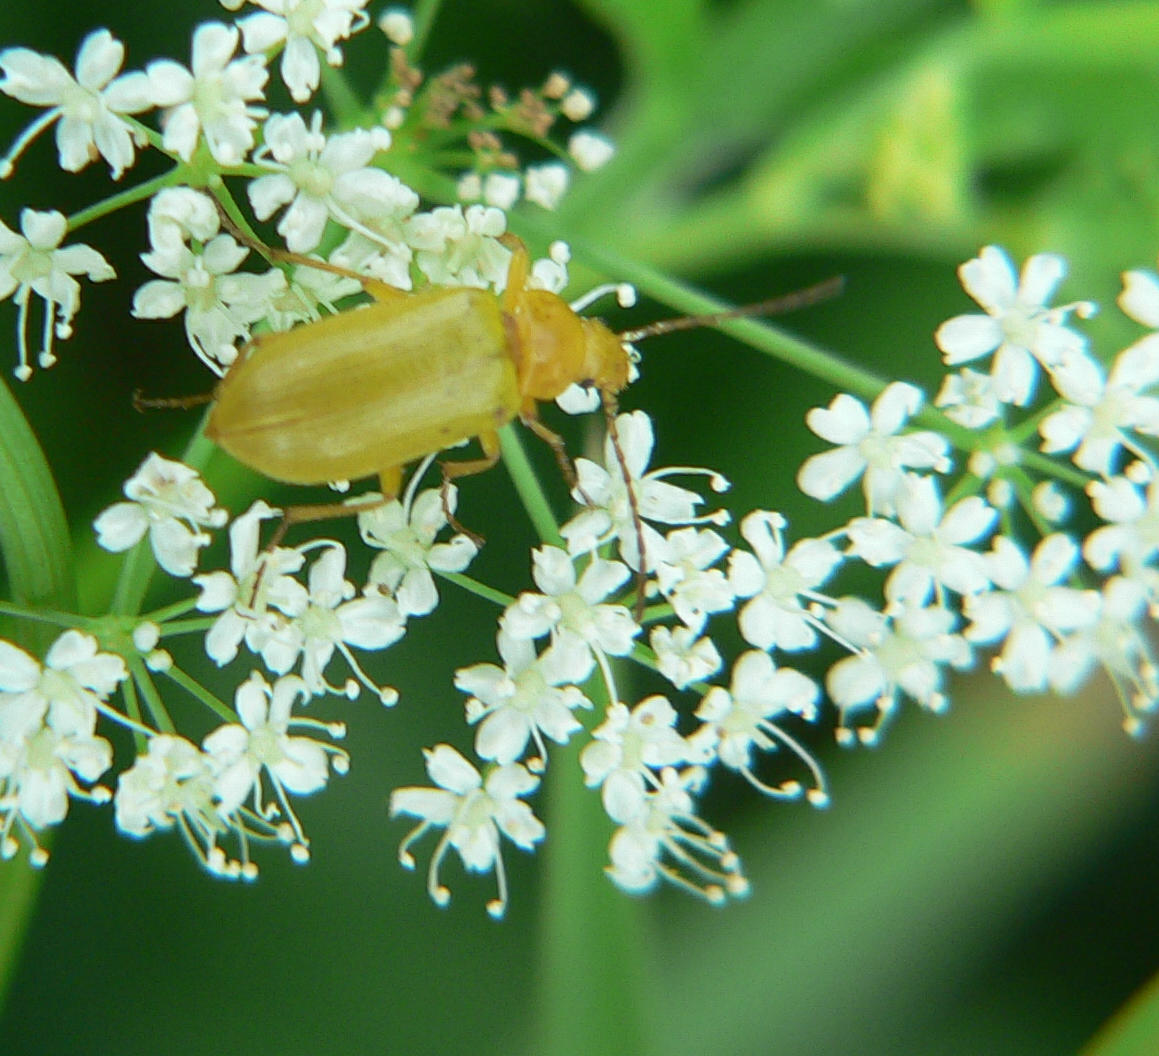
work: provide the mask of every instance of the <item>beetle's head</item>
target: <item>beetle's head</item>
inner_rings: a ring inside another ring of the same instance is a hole
[[[620,337],[597,319],[581,318],[584,343],[584,355],[583,380],[589,381],[602,392],[619,393],[629,383],[630,361],[629,353]]]

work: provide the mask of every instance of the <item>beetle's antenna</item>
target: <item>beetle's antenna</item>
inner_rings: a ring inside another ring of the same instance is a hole
[[[646,557],[643,530],[643,523],[629,468],[620,441],[616,419],[618,407],[614,394],[606,390],[600,390],[601,400],[607,424],[608,433],[625,485],[635,533],[638,553],[638,566],[636,570],[636,583],[637,595],[634,607],[634,617],[637,623],[641,623],[645,604],[646,572]]]
[[[835,297],[842,291],[845,281],[844,276],[836,276],[811,286],[760,302],[712,313],[662,320],[637,328],[621,332],[617,335],[623,342],[633,342],[649,337],[681,330],[715,326],[726,321],[747,317],[779,314],[810,306]]]

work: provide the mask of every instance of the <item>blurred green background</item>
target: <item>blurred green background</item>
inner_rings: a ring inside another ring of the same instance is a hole
[[[394,857],[404,825],[387,821],[386,798],[394,785],[425,782],[419,748],[454,735],[469,745],[451,670],[493,656],[494,611],[447,590],[445,606],[372,669],[404,695],[393,713],[364,700],[341,710],[350,725],[351,774],[301,806],[315,858],[305,870],[268,854],[252,887],[208,880],[172,835],[136,844],[114,834],[111,813],[76,805],[56,840],[0,1023],[2,1056],[185,1054],[539,1053],[1048,1055],[1076,1051],[1159,966],[1159,768],[1154,735],[1129,742],[1105,681],[1080,699],[1011,699],[988,677],[959,682],[950,714],[936,719],[907,708],[876,751],[838,752],[826,730],[806,731],[831,773],[834,804],[826,813],[762,803],[739,782],[717,781],[705,807],[745,857],[754,889],[747,902],[714,911],[671,891],[640,901],[617,895],[599,872],[606,831],[558,830],[535,858],[511,852],[512,907],[499,925],[482,911],[493,882],[449,872],[455,902],[441,912]],[[469,58],[487,81],[520,88],[561,67],[595,90],[620,155],[609,168],[579,183],[557,223],[536,212],[512,221],[523,234],[570,238],[577,248],[657,266],[735,302],[757,299],[841,272],[849,279],[844,297],[781,324],[883,376],[935,386],[940,366],[930,335],[940,320],[969,308],[953,269],[990,241],[1020,256],[1052,249],[1073,263],[1062,299],[1094,298],[1110,309],[1123,268],[1154,267],[1159,240],[1159,3],[872,0],[589,1],[446,0],[434,28],[424,68]],[[142,211],[85,230],[125,281],[86,290],[75,337],[60,348],[60,363],[16,392],[57,473],[93,598],[106,589],[117,562],[93,554],[87,525],[150,448],[174,457],[195,425],[190,417],[134,414],[129,394],[204,392],[209,382],[174,326],[128,319],[146,229]],[[811,443],[801,415],[833,390],[712,333],[669,337],[647,349],[644,378],[624,401],[656,416],[659,463],[712,465],[733,479],[732,509],[783,508],[802,534],[836,525],[840,510],[805,508],[792,480]],[[71,60],[86,31],[105,24],[126,42],[131,69],[161,55],[187,61],[191,26],[222,14],[217,4],[9,0],[0,7],[0,46],[21,44]],[[464,484],[460,514],[490,538],[477,574],[515,592],[524,586],[531,532],[508,514],[514,496],[502,472]],[[64,178],[44,140],[0,189],[0,219],[15,227],[21,205],[74,211],[108,193],[102,166]],[[301,495],[244,478],[221,461],[208,474],[235,512],[257,493],[277,503]],[[353,83],[374,84],[383,52],[368,38],[346,47]],[[567,1020],[568,994],[599,993],[604,1012],[585,1024]],[[0,100],[0,144],[11,142],[32,111]],[[1106,309],[1090,330],[1108,351],[1130,334]],[[1159,1035],[1116,1051],[1159,1052]],[[0,334],[10,333],[15,311],[1,304]],[[645,302],[632,322],[667,313]]]

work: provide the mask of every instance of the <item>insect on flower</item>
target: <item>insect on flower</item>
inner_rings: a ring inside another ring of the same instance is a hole
[[[599,391],[612,429],[616,396],[630,380],[631,341],[672,330],[711,325],[743,315],[765,314],[811,304],[836,292],[838,279],[760,304],[704,316],[670,320],[618,334],[597,319],[581,317],[556,293],[529,287],[530,259],[525,245],[513,236],[503,236],[513,253],[503,294],[470,287],[434,287],[411,293],[356,275],[375,302],[285,331],[258,336],[215,388],[206,434],[242,463],[274,479],[290,483],[317,484],[378,475],[386,498],[397,495],[405,466],[462,441],[478,438],[482,458],[441,463],[445,481],[487,470],[500,459],[499,429],[517,418],[552,447],[566,477],[574,486],[575,476],[561,437],[539,421],[537,403],[557,398],[574,383]],[[326,505],[287,509],[285,524],[356,512],[357,506]],[[302,259],[308,266],[352,274],[321,262]],[[191,401],[142,401],[148,405],[188,405]]]

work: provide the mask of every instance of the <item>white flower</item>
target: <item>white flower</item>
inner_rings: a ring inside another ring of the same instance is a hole
[[[390,146],[390,135],[385,129],[359,129],[327,138],[321,131],[322,114],[315,111],[309,129],[300,114],[272,115],[265,123],[264,145],[255,153],[254,162],[276,171],[252,181],[246,188],[257,218],[263,221],[284,205],[290,204],[277,229],[292,252],[308,253],[322,240],[326,222],[331,216],[349,228],[358,225],[350,210],[362,200],[383,194],[395,178],[368,164],[377,152]]]
[[[729,575],[732,588],[738,597],[752,599],[740,610],[739,625],[746,642],[761,649],[776,648],[787,651],[810,649],[816,644],[818,622],[808,605],[823,600],[817,589],[827,581],[844,557],[831,542],[820,539],[805,539],[798,542],[786,553],[783,532],[787,522],[781,514],[758,510],[746,515],[739,528],[756,555],[738,549],[730,555]]]
[[[405,228],[406,241],[415,252],[415,262],[430,282],[436,285],[456,285],[502,289],[506,281],[511,253],[498,239],[506,231],[506,216],[500,209],[472,204],[465,211],[457,205],[452,207],[442,207],[410,217]]]
[[[1159,478],[1153,480],[1146,490],[1145,497],[1126,477],[1114,477],[1107,481],[1092,481],[1087,488],[1095,513],[1107,523],[1096,529],[1086,539],[1083,545],[1083,554],[1087,562],[1098,571],[1107,571],[1116,567],[1127,577],[1138,580],[1152,598],[1159,597],[1159,575],[1152,566],[1159,547]]]
[[[724,572],[709,567],[729,551],[729,546],[721,536],[714,531],[689,526],[667,534],[664,556],[654,567],[660,592],[670,603],[679,619],[698,634],[702,631],[708,615],[730,609],[735,599]]]
[[[92,282],[102,282],[115,277],[115,272],[100,253],[83,243],[60,248],[60,243],[67,231],[67,219],[57,211],[40,212],[24,208],[21,212],[21,235],[17,234],[0,221],[0,301],[11,296],[19,310],[17,327],[18,365],[14,373],[22,382],[31,376],[27,339],[29,299],[33,293],[45,301],[43,335],[37,364],[45,368],[54,364],[53,338],[66,339],[72,334],[71,322],[79,307],[80,285],[73,276],[84,275]]]
[[[105,739],[89,734],[65,734],[46,724],[17,743],[0,744],[0,829],[4,834],[0,849],[0,857],[11,858],[16,850],[16,842],[10,833],[16,818],[35,831],[60,823],[67,816],[69,796],[86,799],[98,804],[108,802],[111,793],[101,785],[83,790],[76,780],[92,785],[112,764],[112,747]],[[48,855],[37,844],[33,856],[33,864],[42,864]]]
[[[996,397],[1003,402],[1025,407],[1034,391],[1038,363],[1051,369],[1085,348],[1085,338],[1064,325],[1071,310],[1082,318],[1094,313],[1094,306],[1085,301],[1049,309],[1046,304],[1066,272],[1066,260],[1054,254],[1041,254],[1030,257],[1017,278],[1011,260],[999,246],[985,246],[976,257],[958,269],[963,287],[987,314],[960,315],[940,325],[934,337],[947,365],[957,365],[994,353],[991,371]]]
[[[533,551],[533,579],[543,593],[525,592],[504,611],[501,628],[515,638],[534,639],[550,632],[552,638],[551,651],[557,655],[554,661],[570,671],[584,671],[574,679],[581,682],[590,672],[594,657],[627,655],[640,629],[625,606],[603,603],[606,598],[625,583],[630,573],[622,563],[593,558],[577,581],[574,565],[566,553],[555,547],[545,546]]]
[[[114,181],[135,161],[134,140],[144,143],[144,136],[120,115],[141,113],[153,106],[147,76],[138,72],[116,77],[124,58],[124,46],[103,28],[87,35],[78,49],[75,79],[57,59],[22,48],[9,48],[0,53],[0,91],[26,104],[50,109],[26,129],[0,163],[0,179],[9,176],[14,161],[37,135],[55,121],[60,167],[71,172],[80,171],[99,154],[108,162]]]
[[[718,474],[702,469],[675,467],[645,472],[654,444],[652,421],[643,410],[619,415],[614,423],[625,465],[621,468],[611,434],[604,441],[604,468],[585,458],[576,459],[577,484],[571,495],[586,507],[561,529],[571,553],[583,553],[616,539],[621,556],[631,569],[639,569],[640,535],[644,547],[644,569],[650,572],[665,553],[665,539],[645,521],[655,521],[666,524],[727,523],[727,515],[723,510],[709,515],[697,515],[695,508],[704,501],[700,495],[672,484],[663,478],[676,474],[701,474],[709,477],[714,491],[725,491],[728,483]],[[635,513],[629,490],[635,498]]]
[[[646,813],[646,791],[656,783],[653,770],[699,759],[689,757],[697,751],[675,729],[677,713],[665,696],[652,695],[630,710],[623,703],[615,703],[607,709],[605,721],[592,732],[593,739],[581,752],[580,759],[587,787],[600,787],[604,808],[613,821],[623,824]]]
[[[406,9],[392,7],[383,12],[379,17],[377,24],[392,44],[403,48],[410,43],[414,35],[414,25],[410,14]]]
[[[507,886],[500,846],[500,833],[525,850],[531,850],[545,835],[544,825],[520,799],[536,789],[540,780],[517,762],[491,769],[485,780],[463,756],[449,745],[441,744],[424,752],[427,772],[438,788],[409,787],[396,789],[390,797],[391,817],[404,813],[422,820],[402,842],[399,852],[400,862],[410,870],[416,864],[408,848],[431,827],[444,827],[445,831],[434,851],[428,872],[428,893],[439,906],[450,902],[450,890],[439,882],[439,869],[449,848],[457,851],[466,869],[476,872],[496,871],[498,897],[487,904],[488,913],[495,918],[503,916],[507,902]]]
[[[0,740],[18,740],[43,723],[64,737],[87,737],[94,732],[100,703],[107,699],[128,674],[124,661],[119,655],[99,651],[97,640],[84,632],[69,629],[62,633],[49,648],[43,665],[14,645],[0,639],[0,694],[4,695],[4,706],[0,713]]]
[[[343,774],[349,765],[345,753],[312,738],[289,735],[290,726],[322,727],[332,736],[343,736],[344,728],[339,724],[326,727],[314,720],[292,718],[291,713],[295,699],[308,700],[309,691],[302,679],[293,675],[282,676],[271,686],[255,671],[236,691],[235,706],[241,722],[220,727],[206,736],[201,747],[210,758],[218,813],[225,818],[236,812],[251,795],[255,812],[268,820],[278,809],[260,804],[261,777],[264,772],[274,788],[277,801],[293,832],[292,857],[300,863],[308,859],[308,842],[291,808],[286,794],[306,795],[322,789],[328,780],[330,766],[328,756],[334,755],[334,769]]]
[[[318,694],[328,691],[352,697],[358,694],[358,683],[352,680],[343,688],[328,685],[323,671],[337,648],[360,682],[377,694],[384,704],[397,701],[397,691],[376,686],[362,670],[349,647],[371,650],[383,650],[400,639],[405,632],[405,619],[393,599],[376,594],[355,599],[353,585],[344,578],[346,557],[345,549],[336,543],[328,543],[320,557],[313,562],[308,574],[309,602],[305,611],[288,622],[288,634],[279,632],[275,637],[284,641],[288,638],[291,651],[300,648],[302,655],[302,677],[310,692]],[[268,664],[268,649],[262,653]]]
[[[486,204],[506,211],[511,209],[518,200],[520,188],[520,178],[514,174],[503,172],[492,172],[487,175],[482,185],[482,198]]]
[[[176,154],[184,161],[190,161],[202,134],[214,159],[223,166],[239,165],[254,143],[254,128],[267,111],[250,103],[261,98],[268,76],[263,57],[251,55],[235,59],[239,35],[237,28],[214,22],[200,24],[194,32],[192,47],[192,72],[171,59],[151,62],[147,68],[152,98],[158,106],[168,108],[163,117],[163,148]]]
[[[164,277],[144,283],[135,293],[132,310],[133,317],[150,319],[169,318],[184,310],[186,335],[194,351],[210,369],[219,374],[237,357],[237,342],[250,339],[250,325],[270,312],[274,299],[282,295],[287,287],[283,273],[276,268],[263,275],[236,272],[250,251],[228,234],[218,233],[218,218],[215,210],[211,220],[202,215],[203,210],[178,189],[165,189],[153,200],[149,214],[153,249],[140,257],[151,270]],[[191,246],[180,235],[186,233],[195,240]]]
[[[813,721],[817,714],[816,704],[819,688],[811,679],[791,668],[778,668],[764,651],[750,651],[742,654],[733,667],[730,690],[714,685],[701,701],[695,715],[711,730],[717,758],[727,767],[738,772],[759,791],[778,798],[796,798],[805,791],[798,780],[786,781],[775,787],[762,782],[751,769],[752,748],[772,752],[782,743],[811,769],[814,784],[808,796],[813,805],[824,805],[828,798],[818,765],[809,753],[772,720],[787,713]]]
[[[1086,355],[1075,355],[1052,372],[1052,384],[1067,403],[1040,421],[1039,430],[1043,437],[1042,451],[1053,453],[1072,450],[1077,446],[1073,459],[1080,468],[1108,477],[1115,470],[1113,464],[1121,446],[1138,456],[1142,454],[1130,435],[1133,430],[1150,436],[1159,435],[1159,398],[1142,394],[1159,380],[1159,335],[1150,335],[1120,353],[1112,365],[1109,376],[1105,378],[1102,366]]]
[[[247,53],[266,53],[282,44],[281,75],[296,104],[306,102],[317,88],[320,80],[319,50],[323,53],[328,64],[336,67],[342,65],[343,57],[337,43],[369,25],[369,17],[363,10],[368,0],[250,0],[265,11],[239,19],[238,25],[243,35],[244,48]]]
[[[968,429],[981,429],[999,419],[1002,403],[996,394],[992,376],[963,367],[957,374],[946,374],[941,388],[935,400],[935,406],[943,410],[950,420]]]
[[[664,626],[657,626],[651,631],[650,644],[655,653],[659,672],[678,689],[683,689],[693,682],[700,681],[709,677],[719,670],[722,662],[719,652],[710,638],[706,637],[697,638],[696,633],[686,626],[671,629]]]
[[[862,517],[851,520],[845,530],[850,543],[849,551],[875,567],[895,565],[885,584],[885,596],[892,605],[922,606],[928,602],[936,589],[946,588],[964,596],[984,590],[990,582],[984,557],[970,547],[991,533],[998,513],[978,496],[966,497],[944,512],[934,477],[914,477],[896,500],[900,525],[881,518]]]
[[[1096,664],[1102,665],[1114,684],[1124,708],[1126,730],[1133,734],[1140,730],[1143,717],[1153,712],[1159,700],[1159,673],[1148,638],[1140,629],[1147,607],[1147,594],[1136,580],[1114,575],[1103,586],[1097,621],[1066,637],[1054,650],[1049,660],[1048,675],[1052,691],[1063,693],[1074,692],[1086,679]]]
[[[99,652],[95,638],[76,630],[65,630],[49,648],[43,665],[11,643],[0,641],[0,857],[12,858],[19,845],[11,830],[17,824],[32,843],[32,864],[42,865],[48,857],[33,832],[61,822],[67,814],[69,797],[84,798],[101,805],[112,795],[102,786],[83,789],[77,780],[93,784],[112,764],[112,745],[95,734],[98,709],[128,673],[120,656]]]
[[[869,413],[861,402],[848,394],[837,394],[827,408],[813,408],[805,415],[809,428],[820,437],[839,447],[806,458],[797,476],[798,487],[808,496],[825,501],[832,499],[865,473],[862,486],[869,514],[892,515],[897,494],[907,478],[906,469],[930,469],[945,473],[950,467],[947,439],[936,432],[920,431],[896,435],[906,422],[921,406],[923,395],[920,389],[905,382],[894,382],[887,386],[874,402]]]
[[[527,201],[535,203],[546,209],[554,211],[559,205],[568,188],[569,180],[569,170],[564,164],[555,162],[529,166],[524,171],[524,196]]]
[[[662,877],[682,889],[701,896],[713,904],[722,904],[728,895],[741,896],[748,892],[748,884],[741,871],[741,863],[723,834],[713,829],[695,815],[693,796],[703,785],[705,774],[701,767],[690,767],[681,772],[669,766],[661,772],[656,789],[646,795],[643,811],[614,832],[609,847],[610,866],[606,869],[611,879],[624,890],[635,893],[649,891]]]
[[[114,801],[116,823],[120,831],[135,837],[144,837],[155,831],[169,829],[178,821],[209,838],[214,831],[213,778],[208,757],[193,744],[179,736],[160,734],[149,739],[147,751],[137,756],[132,767],[120,775]]]
[[[129,502],[117,503],[104,510],[93,522],[99,545],[113,552],[121,552],[135,545],[148,531],[153,552],[159,565],[173,576],[190,576],[196,566],[198,549],[210,541],[208,534],[198,531],[198,527],[220,527],[227,519],[226,511],[214,507],[215,498],[196,471],[183,464],[151,453],[122,488]]]
[[[448,525],[448,511],[453,515],[457,502],[457,489],[451,484],[444,489],[429,489],[416,495],[409,489],[402,504],[397,500],[378,505],[358,515],[359,532],[367,545],[384,550],[374,559],[368,579],[368,587],[383,591],[395,600],[404,615],[426,615],[435,609],[439,599],[432,572],[463,572],[478,552],[476,544],[464,534],[457,533],[447,542],[436,542],[437,535]]]
[[[1080,553],[1077,544],[1069,537],[1058,532],[1042,539],[1029,560],[1016,542],[1005,535],[996,537],[986,558],[995,588],[963,599],[963,612],[972,623],[963,634],[970,642],[1004,642],[1002,651],[990,665],[1017,692],[1045,692],[1050,673],[1052,644],[1065,633],[1090,626],[1098,619],[1098,592],[1057,585],[1069,576]]]
[[[932,712],[943,711],[949,702],[941,691],[944,664],[963,669],[971,662],[970,646],[960,635],[952,632],[957,617],[949,610],[937,607],[904,610],[892,620],[857,598],[843,599],[827,618],[834,631],[859,651],[836,662],[826,675],[826,688],[842,714],[837,738],[845,744],[853,738],[845,717],[852,711],[872,706],[878,713],[875,722],[856,731],[862,743],[875,743],[884,720],[896,709],[901,691]]]
[[[514,762],[523,755],[529,740],[534,741],[538,757],[528,762],[533,771],[542,768],[547,756],[543,735],[562,745],[582,727],[572,714],[573,708],[593,706],[573,682],[587,674],[580,668],[567,669],[568,656],[560,653],[537,656],[533,644],[500,631],[496,642],[505,666],[482,664],[456,670],[455,687],[471,695],[466,705],[467,721],[472,724],[481,723],[476,734],[475,749],[480,757],[503,765]]]
[[[291,646],[287,663],[285,641],[277,635],[285,630],[287,620],[304,614],[310,601],[306,588],[291,577],[303,566],[304,558],[298,550],[279,547],[258,552],[260,521],[279,516],[279,512],[259,500],[230,525],[231,572],[219,571],[195,576],[192,582],[202,590],[196,606],[201,612],[218,612],[222,614],[206,634],[205,645],[207,655],[220,666],[234,660],[243,637],[250,651],[260,653],[275,673],[283,673],[292,665],[297,654]]]
[[[602,135],[585,130],[574,132],[568,142],[568,152],[582,171],[592,171],[605,165],[615,153],[615,148],[611,141]]]

